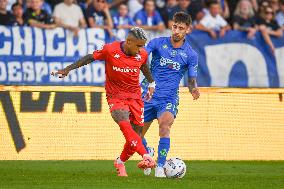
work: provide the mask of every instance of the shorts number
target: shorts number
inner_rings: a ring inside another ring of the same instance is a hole
[[[172,107],[172,103],[167,103],[166,109],[171,109]]]
[[[173,109],[174,110],[175,109],[175,105],[174,105],[171,103],[167,103],[166,109],[169,110]]]

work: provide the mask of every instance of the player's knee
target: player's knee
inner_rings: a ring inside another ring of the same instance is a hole
[[[162,137],[169,137],[170,133],[170,126],[168,125],[160,125],[159,130],[159,136]]]

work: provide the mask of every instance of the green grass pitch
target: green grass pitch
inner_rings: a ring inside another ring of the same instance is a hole
[[[113,166],[113,161],[0,161],[0,188],[3,189],[64,189],[116,189],[155,189],[159,188],[166,189],[256,189],[284,189],[284,161],[186,161],[187,167],[187,172],[184,178],[180,179],[167,179],[155,178],[152,172],[151,176],[144,176],[142,171],[136,168],[137,161],[129,161],[126,165],[128,174],[128,178],[120,178],[116,176]]]

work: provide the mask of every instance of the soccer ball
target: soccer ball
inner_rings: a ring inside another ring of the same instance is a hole
[[[168,160],[166,162],[164,166],[165,173],[168,179],[169,178],[181,178],[185,175],[186,171],[186,165],[180,158],[176,157],[175,158],[171,158]]]

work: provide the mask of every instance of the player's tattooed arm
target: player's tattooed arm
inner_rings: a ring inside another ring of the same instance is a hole
[[[149,83],[150,83],[154,82],[151,72],[147,64],[143,64],[140,69],[145,77]]]
[[[140,69],[141,69],[141,70],[148,82],[149,82],[148,91],[144,98],[147,101],[149,101],[152,97],[155,90],[155,87],[156,85],[151,73],[151,72],[147,64],[143,64]]]
[[[88,64],[94,61],[93,55],[91,54],[89,54],[81,58],[72,64],[61,70],[59,70],[56,72],[52,72],[51,75],[59,75],[59,78],[62,78],[68,75],[68,74],[71,70],[76,69],[80,67]]]
[[[197,86],[196,78],[195,77],[193,78],[189,78],[188,81],[188,86],[189,90],[192,95],[194,100],[197,100],[198,99],[200,95],[199,90]]]
[[[81,58],[72,64],[66,67],[65,69],[68,69],[66,70],[70,71],[74,69],[76,69],[80,67],[88,64],[94,61],[93,55],[91,54],[89,54]]]

